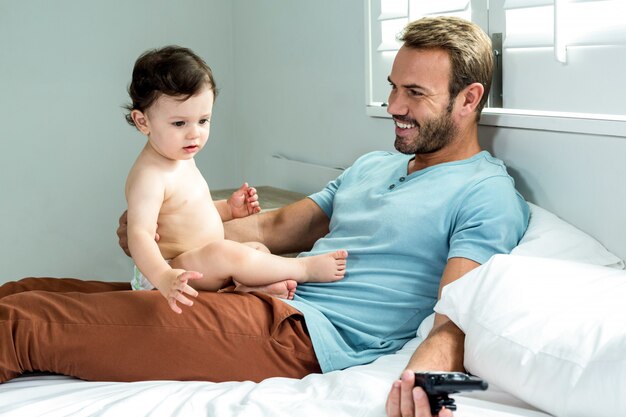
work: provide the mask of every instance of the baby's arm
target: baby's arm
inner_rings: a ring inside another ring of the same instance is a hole
[[[128,244],[132,258],[139,269],[166,299],[171,309],[177,313],[183,313],[176,301],[189,306],[193,305],[192,301],[182,294],[185,293],[194,297],[199,293],[187,284],[188,280],[202,278],[201,273],[179,269],[172,269],[164,259],[154,238],[156,230],[158,215],[164,198],[165,188],[158,174],[147,169],[137,172],[132,172],[127,181],[126,190],[126,195],[128,206]]]
[[[215,206],[220,214],[222,221],[225,222],[237,218],[246,217],[261,211],[260,205],[258,198],[257,190],[253,187],[249,187],[248,183],[244,183],[239,189],[234,192],[228,200],[220,200],[215,202]]]

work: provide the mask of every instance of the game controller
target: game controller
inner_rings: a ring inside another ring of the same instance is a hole
[[[444,407],[454,412],[457,407],[453,399],[447,395],[464,391],[486,390],[488,387],[488,383],[477,377],[459,372],[415,372],[415,386],[419,386],[425,391],[428,396],[432,414],[435,415]]]

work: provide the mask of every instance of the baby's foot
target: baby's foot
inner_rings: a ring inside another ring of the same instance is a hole
[[[311,282],[331,282],[339,280],[343,278],[345,274],[346,260],[348,253],[346,250],[337,250],[337,251],[319,255],[296,258],[303,262],[306,270],[306,281]]]
[[[247,292],[262,292],[267,294],[278,298],[282,298],[290,300],[294,298],[295,291],[296,291],[297,284],[296,280],[288,279],[283,281],[261,286],[246,286],[241,284],[237,284],[234,291]]]

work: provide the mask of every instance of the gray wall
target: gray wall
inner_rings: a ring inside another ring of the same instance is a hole
[[[366,117],[364,109],[364,2],[360,0],[341,1],[327,0],[185,0],[174,3],[162,0],[93,0],[0,0],[0,143],[0,262],[3,268],[0,283],[25,276],[70,276],[108,280],[127,280],[131,266],[130,260],[118,249],[115,233],[118,216],[125,209],[124,188],[125,177],[145,139],[124,122],[121,106],[127,102],[126,90],[135,58],[146,49],[173,43],[190,47],[205,58],[214,71],[221,92],[216,105],[209,146],[196,158],[212,189],[237,186],[244,179],[253,184],[285,186],[273,168],[270,156],[276,152],[298,160],[333,166],[347,166],[361,153],[374,149],[392,149],[391,121]],[[292,188],[306,193],[325,184],[326,178],[310,176]]]
[[[309,0],[289,1],[269,0],[235,1],[236,30],[234,35],[236,100],[240,123],[235,126],[236,135],[245,141],[246,149],[242,152],[244,176],[256,183],[269,183],[290,188],[278,174],[285,171],[274,172],[274,162],[268,159],[275,152],[296,160],[333,167],[349,166],[357,156],[374,149],[393,149],[393,129],[391,120],[369,118],[365,113],[365,65],[364,2],[360,0],[339,1],[333,0]],[[325,182],[303,177],[300,191],[308,192],[318,188]]]
[[[0,0],[0,246],[1,282],[26,276],[70,276],[108,280],[128,280],[132,263],[118,248],[115,233],[118,216],[126,207],[123,193],[126,174],[145,140],[124,121],[121,107],[127,100],[126,90],[134,60],[145,49],[175,43],[190,47],[206,59],[214,71],[221,93],[216,104],[209,145],[196,159],[212,189],[238,186],[243,179],[257,185],[273,185],[307,193],[318,189],[338,171],[323,168],[348,166],[361,154],[375,149],[392,150],[393,134],[391,120],[367,117],[365,111],[364,0],[182,0],[174,3],[162,0],[54,0]],[[522,143],[528,134],[527,129],[499,129],[497,141],[488,145],[506,158],[508,154],[500,143]],[[566,211],[564,216],[590,233],[592,228]],[[276,154],[307,163],[287,165],[271,156]],[[482,128],[487,137],[493,136],[493,128]],[[551,201],[537,198],[551,210]],[[543,132],[544,141],[556,135]]]
[[[240,181],[238,145],[232,129],[234,118],[232,21],[232,6],[228,0],[187,0],[180,2],[145,0],[122,1],[44,0],[0,0],[0,219],[0,282],[25,276],[72,276],[110,280],[127,280],[131,263],[118,247],[115,232],[118,217],[125,208],[124,185],[127,172],[145,142],[144,138],[125,122],[121,106],[127,102],[126,90],[135,58],[146,49],[173,43],[188,46],[205,58],[213,68],[224,92],[216,106],[210,146],[197,158],[202,170],[215,187],[232,186]]]

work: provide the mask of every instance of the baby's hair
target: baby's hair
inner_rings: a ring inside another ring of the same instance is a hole
[[[218,91],[210,67],[198,56],[194,52],[187,48],[172,45],[161,48],[149,50],[142,54],[135,63],[132,75],[132,80],[128,90],[132,103],[123,107],[129,112],[124,116],[129,124],[135,126],[131,116],[133,110],[145,111],[162,95],[166,95],[186,99],[201,91],[208,84],[216,98]]]

